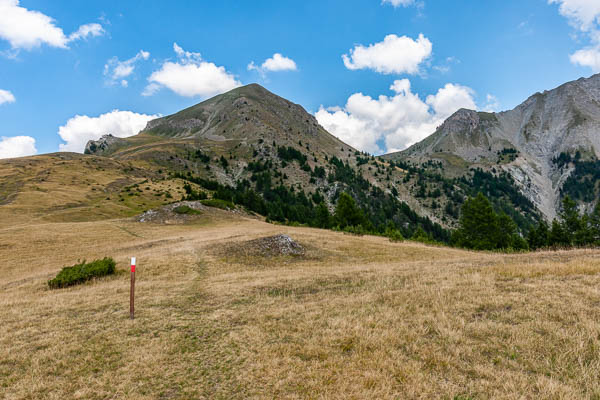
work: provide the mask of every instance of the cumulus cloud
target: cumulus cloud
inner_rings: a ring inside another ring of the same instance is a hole
[[[146,126],[146,123],[151,120],[160,117],[160,115],[152,115],[140,114],[129,111],[114,110],[96,117],[91,117],[84,115],[78,115],[69,119],[65,125],[59,127],[58,135],[67,143],[59,145],[60,151],[83,152],[88,140],[98,140],[102,135],[111,134],[116,137],[127,137],[135,135]]]
[[[432,42],[421,33],[416,40],[406,36],[398,36],[394,34],[390,34],[385,37],[383,41],[368,46],[358,45],[351,49],[349,53],[342,55],[344,64],[349,70],[367,69],[371,69],[377,72],[385,74],[399,74],[403,73],[414,74],[419,73],[419,66],[430,57],[432,52]]]
[[[104,34],[104,30],[100,24],[95,23],[87,24],[80,26],[78,30],[67,36],[60,27],[56,25],[56,21],[52,18],[38,11],[30,10],[19,5],[19,0],[0,0],[0,38],[7,40],[10,44],[13,50],[23,49],[28,50],[39,47],[43,44],[53,47],[64,48],[68,48],[68,44],[73,41],[85,38],[89,36],[99,36]]]
[[[279,53],[275,53],[273,56],[267,59],[259,66],[255,65],[253,61],[248,65],[247,70],[255,70],[263,74],[267,72],[289,71],[293,71],[297,70],[297,66],[294,60],[290,58],[286,57]]]
[[[576,28],[582,31],[587,31],[596,30],[597,26],[600,21],[600,3],[596,0],[548,0],[548,4],[559,4],[559,13],[570,20],[568,21]]]
[[[569,22],[578,32],[589,40],[590,45],[570,55],[570,61],[574,64],[590,68],[596,72],[600,72],[600,2],[596,0],[548,0],[548,4],[559,4],[559,13],[568,19]]]
[[[27,156],[33,155],[37,153],[37,150],[35,146],[35,139],[29,136],[16,136],[12,137],[0,137],[0,159],[5,158],[11,158]]]
[[[101,25],[97,23],[91,23],[80,26],[78,30],[69,35],[68,40],[70,42],[77,40],[84,39],[88,37],[88,36],[95,37],[103,35],[105,32]]]
[[[16,101],[16,100],[13,94],[9,91],[0,89],[0,105],[6,103],[12,103]]]
[[[128,86],[128,82],[125,78],[131,75],[134,71],[136,63],[141,60],[147,60],[151,54],[141,49],[135,56],[125,61],[120,61],[116,56],[109,59],[104,68],[104,74],[107,79],[107,84],[113,85],[120,81],[121,86],[126,87]]]
[[[200,54],[186,51],[175,43],[173,47],[177,57],[177,62],[165,61],[159,70],[153,72],[148,79],[149,83],[142,94],[149,97],[162,88],[167,88],[182,96],[191,97],[198,96],[207,97],[219,94],[230,90],[242,84],[230,73],[225,68],[203,60]]]
[[[423,139],[434,132],[437,127],[448,117],[460,108],[476,109],[473,89],[460,85],[448,83],[434,95],[428,95],[424,102],[418,94],[411,92],[411,82],[407,79],[395,80],[389,89],[395,93],[391,96],[380,95],[377,99],[360,93],[355,93],[349,97],[344,108],[339,107],[326,109],[321,107],[315,116],[322,126],[340,139],[361,150],[376,154],[401,150]]]
[[[570,61],[574,64],[576,64],[593,69],[596,72],[600,72],[600,46],[597,46],[579,50],[574,53],[570,57]]]

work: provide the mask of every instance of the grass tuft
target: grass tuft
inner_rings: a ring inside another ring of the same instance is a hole
[[[235,205],[232,202],[224,200],[218,199],[205,199],[207,200],[202,200],[201,203],[206,206],[211,207],[227,210],[231,209],[235,209]]]
[[[186,205],[181,205],[179,206],[174,208],[173,211],[177,214],[193,215],[197,215],[202,214],[202,212],[198,210],[192,208]]]

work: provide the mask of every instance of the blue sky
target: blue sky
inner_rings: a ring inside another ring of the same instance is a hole
[[[463,106],[487,110],[511,109],[535,92],[550,89],[565,82],[600,71],[600,5],[598,0],[433,0],[255,1],[251,2],[229,1],[84,1],[0,0],[0,158],[61,150],[82,151],[86,141],[107,132],[123,137],[137,133],[151,117],[169,114],[239,85],[257,82],[277,94],[305,106],[332,133],[360,149],[377,154],[403,148],[427,136],[451,113]]]

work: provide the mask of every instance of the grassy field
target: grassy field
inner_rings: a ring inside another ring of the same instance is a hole
[[[506,399],[542,398],[553,399],[600,399],[600,251],[587,250],[511,255],[474,253],[413,243],[391,243],[383,238],[351,236],[328,231],[278,226],[212,209],[187,224],[171,226],[137,223],[127,219],[72,223],[38,221],[0,228],[0,399],[184,399],[309,398],[354,399],[377,398]],[[115,258],[120,274],[67,289],[49,290],[46,284],[63,266],[106,256]],[[307,248],[306,255],[265,258],[244,250],[245,241],[285,232]],[[128,320],[129,286],[128,257],[138,257],[136,319]]]

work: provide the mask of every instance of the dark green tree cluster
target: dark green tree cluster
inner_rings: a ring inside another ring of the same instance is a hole
[[[493,169],[489,172],[478,168],[471,169],[468,174],[458,178],[448,178],[441,172],[443,165],[439,162],[430,161],[417,166],[407,162],[398,161],[394,164],[406,172],[402,183],[410,186],[415,197],[423,199],[435,199],[430,203],[433,208],[440,206],[446,212],[442,218],[447,217],[457,218],[463,202],[469,197],[475,197],[481,191],[490,201],[494,210],[498,213],[505,213],[516,223],[520,232],[526,232],[537,223],[540,217],[538,212],[532,202],[523,195],[510,175],[504,172],[498,173]],[[445,198],[445,202],[436,200],[442,193]]]
[[[518,234],[516,225],[508,215],[502,212],[498,213],[495,212],[490,201],[481,192],[475,197],[470,197],[463,204],[459,221],[459,228],[453,232],[451,242],[454,246],[478,250],[501,250],[512,249],[519,250],[527,248],[527,242]]]
[[[561,247],[566,248],[571,247],[600,246],[600,201],[591,213],[581,215],[578,210],[576,202],[567,195],[563,198],[561,211],[559,215],[559,219],[555,219],[549,227],[545,221],[541,221],[536,228],[530,230],[528,237],[529,246],[533,249],[552,247]]]
[[[560,168],[565,164],[571,163],[574,169],[561,188],[561,194],[567,195],[573,199],[585,202],[591,202],[598,198],[600,177],[600,160],[594,159],[582,161],[579,151],[572,157],[567,153],[562,153],[555,161]]]
[[[343,191],[351,195],[363,211],[370,224],[363,228],[374,233],[383,234],[387,231],[394,230],[398,231],[403,237],[412,238],[420,226],[432,240],[447,243],[450,238],[450,233],[438,224],[433,222],[429,218],[420,216],[416,213],[405,203],[400,201],[395,197],[385,192],[380,188],[372,184],[346,162],[334,156],[328,160],[333,168],[328,177],[329,183],[337,182],[343,185]]]
[[[321,228],[335,228],[360,233],[369,233],[393,236],[397,240],[402,237],[412,237],[420,227],[430,241],[448,242],[450,234],[439,225],[432,222],[429,218],[419,216],[407,205],[372,185],[345,162],[334,157],[329,160],[333,168],[327,179],[331,182],[339,182],[341,189],[335,197],[337,206],[335,212],[332,216],[323,197],[318,191],[307,196],[303,191],[283,184],[285,176],[276,170],[267,170],[266,166],[273,166],[270,161],[264,162],[256,161],[247,167],[252,173],[250,180],[238,181],[235,187],[221,184],[216,181],[194,176],[189,172],[186,174],[178,173],[173,176],[196,184],[213,193],[211,197],[244,206],[249,210],[265,216],[270,220],[287,223],[298,223]],[[206,192],[195,189],[188,183],[183,186],[186,191],[185,200],[200,200],[206,198]],[[325,169],[321,167],[314,170],[313,175],[325,178]],[[278,183],[273,182],[279,177]]]
[[[282,146],[277,149],[278,156],[281,160],[290,161],[297,160],[301,165],[307,162],[307,157],[300,151],[290,146],[286,147]]]

